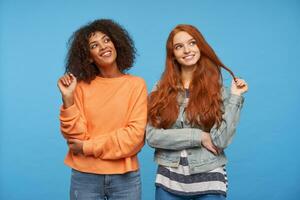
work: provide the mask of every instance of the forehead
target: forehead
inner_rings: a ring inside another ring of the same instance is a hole
[[[92,33],[89,38],[89,42],[90,42],[101,39],[105,36],[107,35],[99,31],[95,31],[97,32]]]
[[[181,31],[179,32],[174,35],[173,42],[173,44],[179,43],[183,43],[188,41],[192,39],[194,39],[190,34],[184,31]]]

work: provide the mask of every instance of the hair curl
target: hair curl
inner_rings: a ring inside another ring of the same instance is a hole
[[[89,83],[98,75],[101,73],[95,64],[90,62],[90,52],[88,44],[89,40],[93,33],[98,31],[103,33],[107,35],[112,41],[115,47],[117,52],[117,56],[116,60],[119,70],[124,73],[131,68],[134,62],[136,54],[134,43],[129,34],[122,26],[112,20],[108,19],[100,19],[92,22],[82,27],[73,33],[69,40],[68,45],[68,53],[66,59],[66,73],[70,72],[76,77],[78,81],[83,81]]]
[[[190,95],[189,102],[186,109],[186,116],[191,125],[201,127],[204,131],[209,131],[215,123],[220,124],[222,116],[222,98],[221,93],[222,83],[221,66],[225,69],[235,78],[234,74],[222,63],[208,43],[206,41],[198,29],[190,25],[177,25],[171,32],[168,38],[166,46],[167,53],[166,58],[166,66],[160,81],[157,86],[157,90],[152,92],[150,95],[148,103],[148,119],[153,126],[159,128],[170,128],[177,118],[179,110],[178,101],[178,93],[183,92],[183,88],[181,76],[181,66],[177,61],[174,55],[173,39],[176,33],[183,31],[191,35],[196,41],[196,43],[201,53],[200,60],[196,63],[197,67],[193,75],[192,81],[190,85]]]

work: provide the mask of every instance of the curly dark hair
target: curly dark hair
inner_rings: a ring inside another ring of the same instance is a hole
[[[129,34],[123,27],[114,21],[109,19],[98,19],[82,27],[72,34],[68,42],[68,53],[66,59],[66,73],[70,72],[76,77],[78,81],[83,81],[89,83],[98,75],[101,73],[98,68],[95,64],[90,62],[90,52],[88,44],[89,40],[93,33],[98,31],[103,33],[107,35],[112,41],[115,47],[117,52],[117,56],[116,60],[119,70],[124,73],[131,68],[134,62],[136,55],[136,49],[134,43]]]

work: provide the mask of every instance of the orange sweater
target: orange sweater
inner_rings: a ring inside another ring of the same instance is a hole
[[[147,118],[147,93],[145,83],[143,79],[130,75],[123,75],[125,76],[114,78],[104,78],[98,77],[89,84],[83,82],[79,82],[76,88],[74,98],[76,103],[65,110],[62,106],[60,116],[62,134],[66,139],[73,138],[83,140],[83,150],[84,154],[74,155],[70,150],[66,157],[65,162],[67,165],[79,171],[100,174],[122,174],[129,171],[134,171],[138,169],[137,153],[140,151],[144,144],[144,134]]]

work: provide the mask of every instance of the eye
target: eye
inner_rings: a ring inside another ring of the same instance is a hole
[[[95,43],[95,44],[90,45],[90,49],[93,49],[97,47],[99,45]]]
[[[111,41],[110,38],[106,37],[104,39],[104,43],[107,43]]]
[[[180,50],[178,49],[182,48],[182,45],[178,44],[180,45],[177,45],[173,48],[176,50]]]
[[[190,46],[192,46],[196,45],[196,41],[194,40],[190,42]]]

